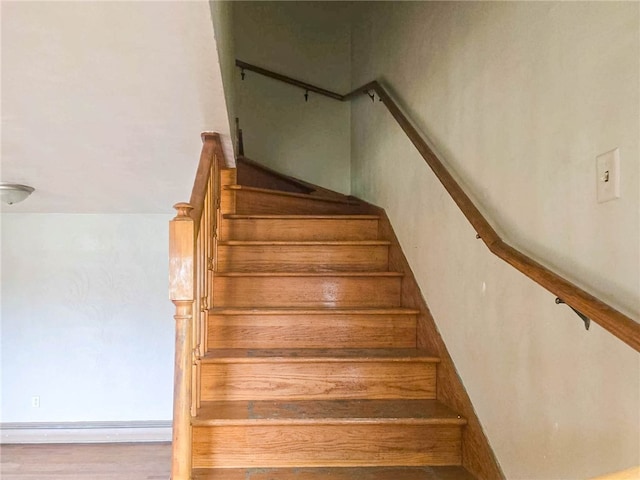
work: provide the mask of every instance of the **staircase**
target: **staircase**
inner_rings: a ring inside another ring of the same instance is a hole
[[[390,238],[385,238],[380,217],[356,200],[277,175],[250,162],[239,161],[238,169],[221,170],[221,200],[213,290],[213,308],[209,309],[204,337],[207,350],[199,362],[197,382],[198,409],[192,421],[192,463],[194,480],[399,480],[474,479],[462,466],[462,438],[467,420],[438,400],[437,384],[440,357],[418,348],[417,309],[403,306],[403,282],[413,281],[390,268]]]

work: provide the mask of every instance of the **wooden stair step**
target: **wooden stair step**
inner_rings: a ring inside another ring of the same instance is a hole
[[[207,326],[207,348],[348,348],[416,348],[416,334],[417,310],[399,308],[377,309],[329,309],[325,308],[309,309],[249,309],[217,308],[209,311]]]
[[[341,215],[304,214],[224,214],[223,219],[236,220],[250,219],[253,220],[309,220],[379,220],[380,216],[367,214]]]
[[[461,426],[456,424],[402,423],[375,422],[371,423],[350,424],[334,423],[221,425],[193,427],[193,467],[198,468],[222,467],[226,468],[267,467],[332,467],[355,466],[388,466],[461,465]]]
[[[384,349],[298,349],[290,348],[288,349],[216,349],[208,353],[200,361],[205,362],[221,362],[236,363],[245,362],[250,363],[258,361],[265,363],[279,362],[284,361],[298,363],[325,361],[332,362],[348,362],[352,361],[367,362],[377,362],[381,360],[395,362],[423,362],[438,363],[440,359],[423,350],[410,348]]]
[[[366,467],[300,468],[252,468],[230,469],[193,469],[193,480],[477,480],[467,470],[460,466],[421,466],[419,467]]]
[[[253,401],[204,403],[193,420],[194,464],[198,466],[275,466],[388,465],[396,462],[446,464],[460,464],[461,428],[466,422],[451,410],[434,400],[409,401],[405,400],[324,400],[320,401]],[[233,445],[219,439],[234,439]]]
[[[221,308],[217,307],[209,310],[211,314],[224,315],[285,315],[289,314],[294,315],[324,315],[328,314],[339,315],[415,315],[420,314],[420,310],[402,307],[376,308],[277,308],[231,308],[233,307]]]
[[[215,275],[218,277],[291,277],[302,278],[307,277],[311,278],[334,277],[362,277],[379,278],[392,277],[400,278],[404,276],[404,274],[400,272],[382,271],[384,272],[366,272],[348,271],[346,272],[221,272]]]
[[[269,240],[253,240],[249,241],[239,240],[228,240],[226,241],[221,241],[217,244],[220,246],[280,246],[284,247],[299,246],[303,246],[307,247],[314,246],[325,246],[329,247],[334,246],[389,246],[391,242],[384,240],[320,240],[298,241],[293,241],[289,240],[285,241]]]
[[[236,164],[238,176],[237,184],[280,190],[307,193],[314,191],[313,186],[292,177],[284,175],[259,163],[242,156],[236,157]]]
[[[417,349],[214,349],[200,360],[201,386],[201,401],[263,400],[376,399],[434,399],[436,394],[436,367],[439,359]]]
[[[202,404],[192,422],[193,426],[244,425],[258,425],[347,424],[367,424],[376,423],[465,425],[466,421],[450,409],[436,400],[366,400],[266,401],[228,401],[206,402]]]
[[[390,242],[377,240],[350,241],[247,241],[232,240],[218,243],[218,251],[217,272],[236,271],[240,272],[263,271],[279,272],[284,271],[296,272],[315,271],[383,271],[388,270],[388,255]]]
[[[214,275],[213,292],[217,307],[293,307],[297,308],[314,307],[375,307],[398,307],[401,303],[401,285],[403,274],[396,272],[221,272]]]
[[[287,191],[236,184],[234,185],[227,185],[223,188],[227,190],[249,192],[256,192],[268,195],[283,197],[302,198],[300,199],[325,202],[330,203],[336,203],[348,205],[359,205],[359,202],[345,198],[340,198],[333,196],[329,197],[327,196],[315,195],[308,193],[293,192]]]
[[[270,214],[244,215],[229,214],[224,215],[220,227],[220,240],[299,240],[374,240],[378,238],[378,225],[379,217],[374,215],[280,215]]]
[[[222,191],[222,206],[229,205],[230,209],[222,210],[222,213],[251,214],[353,214],[360,212],[361,206],[359,202],[333,197],[325,197],[318,195],[288,192],[240,185],[226,185]]]

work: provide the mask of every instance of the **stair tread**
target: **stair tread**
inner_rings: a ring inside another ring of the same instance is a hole
[[[441,360],[423,350],[408,348],[342,349],[301,349],[211,349],[200,361],[218,363],[222,362],[233,363],[245,362],[250,363],[258,360],[262,363],[287,361],[288,362],[349,362],[353,361],[364,362],[374,362],[382,360],[404,362],[423,362],[436,363]]]
[[[379,220],[379,215],[368,215],[364,214],[360,215],[349,214],[341,215],[336,214],[332,215],[324,214],[262,214],[224,214],[222,218],[230,220],[259,219],[300,220],[304,220],[308,219],[312,220],[317,219],[344,220]]]
[[[436,400],[340,400],[293,400],[272,401],[268,400],[254,401],[221,401],[203,402],[192,422],[194,426],[233,424],[262,424],[266,425],[283,424],[349,424],[384,423],[465,425],[466,421],[455,412]]]
[[[268,189],[264,188],[241,185],[235,184],[237,185],[228,185],[224,186],[224,189],[228,190],[256,192],[260,193],[305,199],[309,200],[316,201],[354,206],[360,205],[360,203],[356,201],[345,199],[300,193],[290,192],[279,190]]]
[[[257,246],[264,245],[287,246],[386,246],[390,245],[390,241],[382,240],[318,240],[300,241],[296,240],[292,241],[285,241],[279,240],[275,241],[267,240],[252,240],[248,241],[242,240],[228,240],[218,242],[218,245],[239,246]]]
[[[209,309],[209,314],[218,315],[364,315],[415,315],[420,313],[418,309],[404,308],[400,307],[396,308],[391,307],[389,308],[308,308],[304,309],[298,308],[217,308]]]
[[[474,476],[461,466],[426,466],[424,467],[351,467],[309,468],[248,468],[216,469],[193,469],[193,480],[475,480]]]
[[[401,277],[405,275],[401,272],[379,271],[350,271],[344,272],[340,271],[330,272],[316,272],[312,271],[304,272],[232,272],[216,272],[216,277],[384,277]]]

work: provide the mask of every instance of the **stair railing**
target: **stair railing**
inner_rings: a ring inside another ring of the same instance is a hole
[[[199,378],[200,358],[204,353],[206,342],[206,317],[212,302],[212,288],[220,199],[219,169],[226,165],[218,133],[202,133],[203,147],[189,203],[178,203],[174,207],[177,211],[176,217],[169,223],[170,297],[175,306],[175,352],[172,458],[171,480],[189,480],[191,476],[192,440],[191,419],[199,405]]]
[[[243,73],[248,70],[303,89],[306,93],[313,92],[340,101],[349,101],[366,93],[373,101],[377,95],[431,169],[477,233],[477,238],[481,239],[491,252],[552,293],[556,295],[560,303],[565,303],[583,316],[589,318],[636,350],[640,352],[640,324],[604,302],[529,257],[503,241],[491,225],[457,182],[381,84],[375,80],[344,95],[339,94],[313,85],[236,59],[236,65]]]

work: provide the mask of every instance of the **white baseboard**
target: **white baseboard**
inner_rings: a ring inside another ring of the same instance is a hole
[[[134,421],[130,422],[74,422],[52,423],[0,423],[0,444],[67,443],[116,443],[139,442],[170,442],[172,438],[172,432],[171,421]]]

